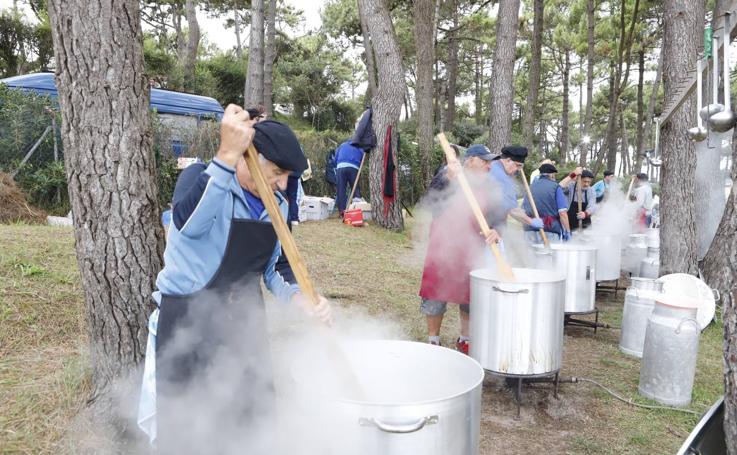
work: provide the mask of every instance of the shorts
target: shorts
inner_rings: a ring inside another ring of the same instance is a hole
[[[420,309],[423,314],[427,316],[439,316],[443,315],[446,311],[447,303],[442,301],[425,299],[421,299]],[[470,312],[470,308],[469,304],[458,304],[460,311],[468,314]]]

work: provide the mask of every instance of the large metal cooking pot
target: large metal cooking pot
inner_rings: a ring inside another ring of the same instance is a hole
[[[511,282],[502,278],[489,268],[471,271],[470,355],[480,363],[484,369],[500,374],[512,376],[534,376],[555,372],[560,369],[562,352],[565,287],[565,277],[560,273],[536,269],[514,268],[515,281]]]
[[[312,404],[303,405],[306,411],[297,423],[299,427],[294,438],[302,437],[296,453],[379,455],[404,455],[412,453],[436,455],[475,455],[478,451],[480,421],[481,393],[484,371],[475,360],[454,350],[422,343],[390,340],[348,342],[340,345],[360,385],[361,395],[356,397],[354,388],[342,387],[344,396],[320,398]],[[330,355],[322,352],[311,355],[309,359],[294,359],[291,367],[298,383],[302,376],[304,390],[299,398],[335,394],[336,374],[328,360],[324,364],[318,357]],[[287,406],[294,406],[292,399]]]
[[[653,279],[633,277],[631,281],[631,286],[626,290],[622,320],[619,347],[623,353],[641,358],[643,349],[648,319],[652,312],[655,304],[655,300],[663,288],[663,283]]]
[[[551,270],[565,274],[566,279],[565,302],[565,314],[581,314],[593,312],[595,307],[596,273],[597,251],[596,246],[579,244],[566,243],[564,244],[551,244],[549,250],[540,245],[533,245],[536,250],[538,268]]]
[[[594,243],[597,247],[596,260],[596,281],[610,281],[619,279],[621,271],[621,237],[618,235],[599,235],[594,238]]]

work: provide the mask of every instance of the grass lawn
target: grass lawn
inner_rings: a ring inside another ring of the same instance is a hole
[[[64,433],[87,399],[86,339],[83,305],[71,230],[44,226],[0,225],[0,453],[64,453]],[[635,408],[617,400],[591,384],[562,384],[559,400],[543,385],[524,391],[521,418],[515,419],[516,408],[511,393],[493,379],[487,379],[484,386],[480,453],[641,454],[675,453],[699,417],[678,412]],[[373,227],[349,228],[334,220],[303,223],[295,229],[296,238],[319,290],[343,307],[362,307],[365,312],[398,322],[408,339],[425,341],[424,320],[419,313],[417,295],[421,272],[410,233],[392,233]],[[590,378],[639,403],[654,404],[638,396],[639,362],[618,352],[618,330],[600,329],[595,335],[591,329],[568,329],[565,334],[563,375]],[[713,323],[701,335],[699,360],[691,409],[701,413],[723,392],[721,327]],[[596,296],[603,321],[619,325],[624,291],[616,297],[605,295]],[[443,345],[451,345],[457,333],[457,311],[451,310],[444,324]]]

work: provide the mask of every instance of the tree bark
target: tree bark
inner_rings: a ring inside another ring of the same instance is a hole
[[[264,99],[264,0],[251,0],[251,24],[249,48],[248,68],[244,92],[244,104],[245,108],[263,105]]]
[[[564,53],[563,80],[563,90],[562,113],[561,127],[560,160],[561,164],[565,164],[567,157],[570,143],[569,124],[569,86],[570,64],[570,50],[565,48]]]
[[[240,13],[236,3],[233,9],[234,13],[234,30],[236,38],[236,55],[239,61],[242,59],[242,47],[241,32]]]
[[[422,189],[426,188],[433,176],[432,161],[432,156],[434,148],[433,133],[433,65],[435,61],[433,37],[435,5],[434,0],[415,0],[413,9],[415,24],[414,30],[417,56],[417,79],[415,91],[417,106],[417,137],[421,161]]]
[[[582,139],[588,137],[591,144],[590,132],[593,110],[593,88],[595,49],[594,37],[595,15],[595,4],[594,0],[587,0],[587,87],[586,108],[584,126]],[[589,144],[582,140],[580,146],[579,166],[586,166],[587,160],[588,148]]]
[[[474,77],[475,91],[474,93],[475,97],[475,111],[474,115],[476,125],[483,125],[483,51],[484,47],[483,44],[479,44],[476,49],[475,64],[475,73]]]
[[[373,99],[377,92],[377,85],[375,59],[369,31],[366,24],[366,16],[365,7],[360,0],[358,3],[358,7],[359,17],[364,45],[366,62],[367,75],[368,83],[369,99]]]
[[[398,175],[395,195],[396,199],[386,208],[383,200],[384,150],[385,138],[388,127],[392,126],[392,134],[390,138],[394,152],[394,164],[397,164],[398,125],[405,85],[404,73],[399,46],[388,9],[383,0],[359,0],[359,6],[364,10],[363,18],[372,43],[378,71],[378,81],[376,94],[372,102],[373,110],[372,122],[377,138],[377,150],[369,156],[369,177],[371,201],[376,223],[385,228],[395,230],[403,230],[403,220],[401,208]]]
[[[276,10],[276,0],[269,0],[266,18],[265,31],[264,70],[263,97],[263,102],[266,115],[270,118],[273,114],[273,66],[275,58],[275,32]]]
[[[62,136],[66,171],[73,217],[76,253],[84,292],[92,371],[93,397],[101,402],[117,379],[132,372],[145,354],[148,315],[153,308],[151,297],[156,275],[162,266],[163,232],[159,219],[149,108],[149,84],[144,72],[143,37],[137,0],[89,2],[85,0],[50,0],[48,6],[54,44],[58,95],[62,116]]]
[[[447,105],[442,128],[445,131],[450,130],[454,124],[456,111],[456,103],[458,68],[459,62],[458,55],[459,45],[457,28],[459,24],[459,18],[457,0],[451,0],[452,16],[452,28],[449,34],[447,72],[448,76],[446,96],[447,94]],[[433,0],[423,0],[431,4]]]
[[[737,455],[737,297],[734,293],[737,282],[737,183],[732,188],[721,221],[714,239],[703,261],[703,270],[706,281],[712,289],[716,289],[720,292],[723,311],[722,315],[724,323],[724,364],[725,386],[725,418],[724,427],[729,455]],[[733,182],[737,182],[737,135],[733,133],[732,144],[732,162],[731,177]]]
[[[512,118],[514,91],[513,79],[520,0],[500,0],[496,28],[496,41],[493,60],[493,66],[490,87],[490,121],[489,148],[494,153],[498,153],[504,145],[508,145],[511,141]]]
[[[540,79],[542,48],[542,40],[544,13],[544,0],[534,0],[534,7],[533,30],[529,71],[529,84],[527,98],[523,111],[522,133],[524,145],[532,152],[534,148],[534,128],[535,120],[538,115],[538,95],[540,83]]]
[[[195,73],[200,37],[200,30],[196,15],[196,4],[195,0],[186,0],[186,5],[185,9],[188,26],[188,37],[186,49],[186,57],[184,61],[185,64],[183,68],[184,86],[185,91],[191,92],[195,91]]]
[[[697,254],[695,224],[694,191],[696,160],[693,143],[686,137],[685,132],[691,125],[692,117],[695,107],[693,94],[662,128],[662,154],[663,158],[661,186],[662,190],[660,206],[661,222],[660,275],[681,272],[695,274],[697,270]],[[702,28],[704,13],[704,4],[687,0],[665,0],[664,5],[663,80],[666,100],[672,98],[683,75],[683,68],[687,68],[697,59],[697,44],[703,40]]]

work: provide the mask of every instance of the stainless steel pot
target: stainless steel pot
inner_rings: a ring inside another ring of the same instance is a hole
[[[404,455],[412,453],[443,455],[475,455],[478,451],[480,421],[481,393],[484,371],[475,360],[454,350],[422,343],[390,340],[350,342],[340,345],[361,385],[362,395],[322,398],[306,407],[297,432],[305,441],[300,443],[296,453],[379,455]],[[323,353],[304,359],[293,359],[293,375],[304,376],[306,393],[300,393],[301,397],[313,397],[317,392],[329,394],[334,392],[335,372],[315,358]]]
[[[622,263],[623,270],[637,276],[639,273],[639,268],[640,262],[647,256],[647,236],[644,234],[631,234],[629,237],[627,246]]]
[[[701,329],[696,319],[697,310],[695,306],[687,308],[667,304],[657,300],[653,311],[648,320],[638,390],[641,395],[670,406],[685,406],[690,403],[698,353],[699,338]]]
[[[646,240],[646,244],[648,248],[659,248],[660,244],[659,233],[659,228],[648,228],[645,230]]]
[[[648,318],[652,313],[656,298],[663,288],[663,283],[653,279],[633,277],[630,286],[626,291],[623,310],[619,347],[623,353],[641,358],[643,349]]]
[[[621,237],[618,235],[600,235],[595,238],[595,244],[597,248],[596,259],[596,281],[610,281],[619,279],[621,271]]]
[[[564,310],[566,314],[579,314],[593,312],[595,307],[596,272],[597,250],[596,246],[567,243],[563,244],[551,244],[549,250],[540,245],[533,245],[536,250],[538,268],[551,270],[565,274],[566,279],[565,302]]]
[[[484,369],[500,374],[514,376],[532,376],[555,372],[560,369],[562,352],[565,287],[565,278],[562,274],[545,270],[514,268],[515,282],[505,280],[489,269],[473,270],[471,274],[470,355],[480,363]]]

